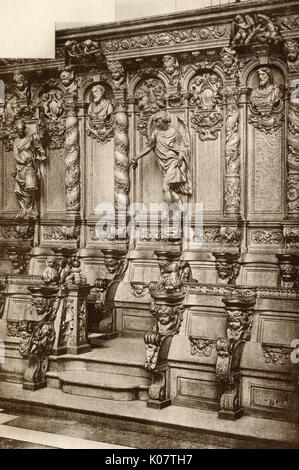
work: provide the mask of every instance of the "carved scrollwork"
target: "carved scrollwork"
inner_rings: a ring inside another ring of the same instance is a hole
[[[78,42],[77,40],[70,40],[66,41],[65,46],[65,52],[68,62],[72,62],[77,63],[81,62],[85,63],[97,60],[101,60],[103,56],[101,47],[99,42],[88,39],[82,42]]]
[[[251,238],[254,244],[261,245],[274,245],[281,244],[283,241],[283,235],[281,231],[263,230],[257,230],[252,232]]]
[[[105,53],[147,48],[154,47],[168,46],[178,44],[185,44],[197,42],[208,41],[212,39],[229,38],[230,30],[230,26],[226,24],[224,25],[209,26],[197,28],[191,28],[158,33],[149,33],[123,39],[115,39],[104,41],[102,43],[102,48]]]
[[[46,91],[39,97],[38,104],[40,111],[43,126],[44,125],[49,142],[48,141],[49,148],[54,149],[59,149],[63,147],[65,143],[65,107],[63,95],[63,92],[57,88],[51,88],[47,91]]]
[[[199,134],[200,140],[216,140],[221,129],[223,121],[222,109],[221,105],[223,100],[221,93],[222,83],[220,78],[215,72],[206,72],[195,76],[195,77],[190,84],[190,91],[191,95],[190,102],[191,106],[195,106],[196,108],[191,117],[192,126]]]

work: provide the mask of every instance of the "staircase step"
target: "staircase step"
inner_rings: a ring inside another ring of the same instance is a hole
[[[77,395],[121,401],[143,400],[147,400],[148,396],[148,391],[150,383],[150,379],[139,377],[135,377],[127,375],[103,373],[84,370],[77,370],[75,371],[67,371],[59,373],[58,374],[62,390],[66,393]]]
[[[103,373],[129,375],[135,377],[151,378],[151,374],[144,368],[145,356],[145,346],[143,341],[134,339],[117,338],[109,341],[99,340],[99,346],[88,353],[77,355],[71,355],[69,354],[57,357],[51,356],[49,371],[54,372],[74,371],[82,370]]]

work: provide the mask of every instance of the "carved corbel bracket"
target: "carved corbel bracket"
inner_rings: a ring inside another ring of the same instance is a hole
[[[149,370],[152,374],[152,383],[149,390],[149,395],[148,406],[154,408],[163,408],[171,404],[168,387],[168,368],[167,359],[173,336],[179,333],[180,328],[183,318],[183,310],[184,312],[183,301],[185,297],[184,292],[177,292],[167,293],[159,291],[151,291],[152,300],[150,309],[155,321],[154,326],[152,331],[145,334],[146,354],[145,368]]]
[[[192,278],[192,271],[190,266],[188,262],[181,260],[182,253],[179,251],[156,251],[155,253],[158,259],[158,263],[160,271],[160,277],[159,281],[149,283],[149,289],[150,293],[155,291],[170,292],[179,292],[182,290],[184,282],[198,282]]]
[[[283,236],[286,244],[286,248],[289,249],[294,249],[299,248],[299,228],[295,227],[284,227],[283,232]]]
[[[299,256],[287,254],[277,254],[276,256],[278,260],[279,268],[279,287],[288,288],[299,287],[298,277],[299,271]]]
[[[239,254],[223,253],[225,252],[218,253],[216,252],[211,254],[216,258],[216,268],[218,275],[218,282],[221,284],[229,284],[236,285],[236,280],[238,276],[240,271]]]
[[[42,317],[41,318],[31,332],[27,323],[23,323],[25,328],[21,333],[19,351],[21,356],[25,359],[29,359],[29,367],[25,370],[23,386],[24,389],[34,391],[43,388],[47,386],[46,375],[48,368],[48,358],[52,350],[55,338],[54,320],[61,301],[58,296],[59,287],[41,286],[39,287],[29,288],[32,299],[32,306],[35,310],[38,317]]]
[[[217,358],[216,367],[216,377],[219,383],[221,395],[219,417],[225,419],[235,420],[242,416],[243,410],[241,404],[240,369],[240,363],[245,342],[250,340],[253,308],[256,302],[255,298],[228,297],[223,299],[226,308],[227,320],[227,334],[225,338],[219,338],[216,343]]]
[[[29,270],[29,265],[31,258],[30,249],[26,248],[16,247],[9,247],[8,249],[8,253],[10,261],[12,265],[12,273],[17,275],[22,274],[28,274]]]
[[[115,306],[114,301],[118,286],[123,279],[128,265],[128,261],[126,256],[127,252],[121,250],[111,249],[103,249],[102,251],[104,255],[104,262],[106,269],[106,273],[100,273],[100,276],[95,281],[95,287],[97,292],[97,296],[95,304],[95,308],[97,313],[96,324],[92,325],[92,331],[110,334],[115,334]]]

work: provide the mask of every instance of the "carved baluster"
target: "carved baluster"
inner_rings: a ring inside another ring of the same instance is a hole
[[[218,415],[220,418],[234,420],[242,416],[244,411],[241,404],[240,363],[245,342],[250,340],[253,308],[255,303],[255,298],[242,298],[233,297],[223,299],[226,309],[227,321],[226,338],[218,338],[216,344],[217,357],[216,368],[216,377],[220,386],[220,409]]]

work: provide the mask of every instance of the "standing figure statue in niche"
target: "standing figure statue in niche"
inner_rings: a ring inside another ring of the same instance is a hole
[[[134,169],[137,169],[138,160],[149,154],[152,150],[155,152],[158,165],[164,176],[163,188],[165,200],[168,204],[177,203],[182,207],[182,202],[180,195],[192,195],[192,186],[190,174],[189,153],[190,155],[190,138],[184,121],[179,117],[177,117],[177,126],[173,126],[171,117],[169,113],[165,111],[162,111],[152,116],[149,122],[148,129],[149,145],[142,153],[132,160],[131,164]]]
[[[91,120],[105,119],[109,117],[113,112],[113,108],[112,104],[110,100],[105,98],[106,91],[103,85],[97,84],[92,87],[91,92],[91,102],[88,108],[88,115]]]
[[[46,160],[45,152],[41,144],[39,136],[36,134],[31,134],[27,133],[25,124],[23,120],[18,120],[15,127],[18,137],[14,140],[13,149],[13,155],[16,162],[16,168],[12,175],[15,179],[15,193],[21,208],[20,213],[15,217],[19,219],[30,218],[34,218],[38,217],[37,202],[37,194],[39,187],[39,181],[41,177],[40,167],[40,163]]]

